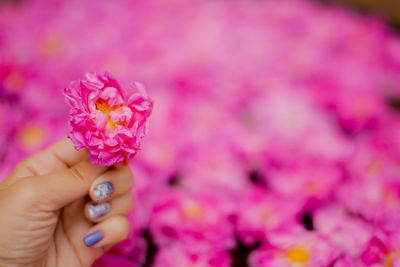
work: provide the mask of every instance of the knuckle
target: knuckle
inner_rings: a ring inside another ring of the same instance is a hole
[[[131,179],[127,179],[126,184],[126,188],[130,190],[133,186],[133,180],[130,178]]]
[[[128,237],[129,233],[129,223],[127,218],[125,216],[123,222],[123,227],[120,227],[123,229],[120,231],[123,231],[121,235],[122,236],[122,240],[124,240]]]
[[[15,169],[20,170],[24,170],[24,169],[28,171],[29,175],[35,176],[39,175],[39,172],[36,170],[38,169],[37,162],[33,161],[31,158],[27,158],[18,164]]]
[[[132,188],[133,184],[132,174],[129,168],[127,167],[117,169],[115,173],[113,173],[118,179],[123,186],[124,189],[128,189],[128,190]],[[111,174],[112,173],[108,174],[111,175]]]
[[[134,201],[133,196],[131,194],[127,194],[125,198],[126,198],[125,203],[126,203],[125,205],[125,209],[124,209],[126,213],[128,213],[132,210]]]
[[[130,168],[126,167],[125,167],[121,169],[120,168],[121,174],[121,175],[130,179],[132,178],[132,174]]]
[[[119,226],[117,227],[115,227],[116,233],[121,239],[122,240],[126,239],[128,237],[129,231],[129,224],[128,219],[124,216],[114,216],[116,217],[111,218],[115,220],[114,223]]]
[[[75,166],[69,169],[72,177],[79,181],[84,182],[86,181],[85,174],[84,170],[78,165],[79,166]]]
[[[124,185],[126,188],[131,189],[133,185],[133,179],[131,171],[130,171],[128,167],[128,170],[127,170],[123,173]]]

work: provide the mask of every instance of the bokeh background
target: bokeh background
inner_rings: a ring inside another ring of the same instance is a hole
[[[142,150],[130,164],[135,178],[134,188],[135,208],[129,216],[131,227],[130,237],[97,261],[94,266],[173,267],[242,267],[331,266],[340,267],[363,266],[400,266],[400,40],[399,36],[400,8],[398,1],[219,0],[115,0],[41,0],[3,1],[0,5],[0,178],[4,178],[19,161],[67,135],[68,111],[62,92],[71,80],[82,79],[87,71],[109,71],[122,83],[141,81],[156,104],[150,122],[150,132],[142,144]]]

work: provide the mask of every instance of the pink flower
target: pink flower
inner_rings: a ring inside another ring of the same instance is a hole
[[[194,249],[190,246],[184,246],[178,243],[168,246],[162,247],[159,252],[158,252],[153,266],[158,267],[187,267],[191,266],[196,267],[224,267],[231,266],[231,257],[227,251],[210,247],[202,250]]]
[[[265,245],[258,248],[251,253],[249,259],[249,265],[257,267],[266,266],[280,266],[285,267],[304,266],[311,267],[332,266],[332,263],[339,257],[341,252],[327,240],[322,236],[317,233],[312,232],[308,232],[296,226],[288,226],[290,227],[269,233],[269,245]]]
[[[147,95],[143,86],[139,83],[135,83],[123,90],[116,80],[108,73],[100,74],[88,73],[85,80],[77,81],[73,81],[64,91],[68,103],[71,107],[70,116],[70,120],[71,132],[69,136],[74,143],[77,150],[85,147],[89,148],[91,163],[110,166],[133,157],[140,148],[140,142],[147,132],[148,128],[148,118],[152,112],[153,102]]]
[[[232,248],[234,245],[234,230],[229,218],[231,207],[229,207],[229,201],[226,201],[213,194],[189,192],[181,192],[174,190],[169,190],[159,194],[158,201],[153,207],[150,223],[150,230],[154,237],[156,244],[169,245],[176,242],[194,247],[197,244],[200,248],[204,245],[225,248]]]
[[[266,193],[265,188],[255,187],[249,187],[244,195],[240,200],[238,206],[238,218],[236,226],[237,234],[245,245],[253,245],[260,241],[267,242],[270,232],[291,224],[295,222],[296,218],[301,211],[304,202],[300,201],[290,201],[282,196],[271,193]]]
[[[115,266],[134,267],[139,267],[140,265],[131,261],[130,259],[123,256],[117,255],[110,253],[106,253],[108,254],[105,254],[100,258],[92,265],[95,267],[100,267]]]
[[[146,241],[141,232],[134,229],[130,229],[127,239],[117,244],[110,249],[109,253],[118,255],[138,264],[139,265],[143,265],[146,260],[146,252],[148,248]],[[121,265],[124,266],[126,265]]]
[[[333,245],[342,250],[345,254],[353,257],[358,255],[363,247],[364,247],[373,235],[373,227],[366,223],[358,217],[349,215],[346,210],[339,206],[329,206],[317,211],[314,216],[314,224],[315,230],[326,237],[331,243]]]
[[[332,162],[310,158],[303,158],[290,162],[284,169],[278,170],[270,174],[273,178],[269,180],[271,188],[280,195],[302,201],[306,200],[319,202],[330,198],[334,192],[334,188],[339,184],[342,178],[342,174],[339,165]]]
[[[341,257],[339,257],[335,262],[335,267],[359,267],[364,266],[361,262],[361,260],[355,257],[345,256]]]
[[[360,260],[367,266],[379,266],[379,264],[384,264],[387,266],[399,266],[397,265],[393,265],[392,262],[398,261],[399,257],[398,253],[395,249],[394,252],[390,247],[385,237],[384,236],[380,237],[374,236],[369,241],[363,252],[362,252],[360,256]]]

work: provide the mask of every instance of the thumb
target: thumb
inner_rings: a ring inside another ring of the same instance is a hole
[[[93,165],[88,160],[84,160],[67,169],[55,173],[31,177],[24,179],[33,190],[34,194],[39,197],[41,204],[44,204],[52,210],[56,210],[88,194],[92,182],[101,174],[107,170],[107,166]]]

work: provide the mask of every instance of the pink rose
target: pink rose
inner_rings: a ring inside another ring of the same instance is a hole
[[[123,90],[115,79],[108,73],[100,74],[88,73],[85,80],[73,81],[64,91],[67,101],[71,108],[70,115],[70,121],[71,131],[69,137],[74,143],[77,151],[86,146],[90,153],[90,157],[91,163],[96,164],[110,166],[128,159],[132,158],[140,148],[140,142],[147,132],[148,128],[148,118],[152,112],[153,102],[147,95],[143,86],[139,83],[135,83]]]

